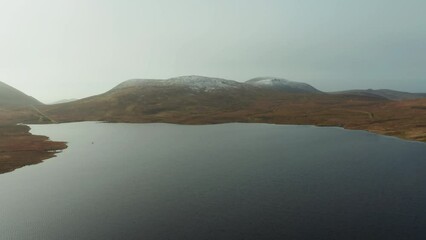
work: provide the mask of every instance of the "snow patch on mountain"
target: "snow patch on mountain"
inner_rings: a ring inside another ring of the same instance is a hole
[[[121,89],[131,87],[148,87],[155,86],[153,87],[162,86],[166,87],[169,86],[174,86],[187,87],[195,91],[210,91],[229,88],[237,88],[243,86],[244,84],[235,81],[217,78],[213,78],[200,76],[180,76],[182,77],[177,77],[163,80],[159,79],[134,79],[126,81],[120,84],[113,89]]]
[[[222,79],[218,78],[214,78],[199,76],[184,76],[180,77],[172,78],[165,81],[170,84],[175,84],[187,86],[194,90],[207,90],[207,91],[211,90],[227,88],[237,88],[241,86],[242,84],[238,82],[230,80]]]
[[[266,88],[274,88],[278,90],[287,90],[293,92],[320,92],[320,91],[308,84],[299,82],[290,81],[286,79],[282,78],[266,77],[258,77],[260,78],[256,78],[246,81],[246,83],[254,86]]]
[[[308,84],[290,81],[282,78],[263,77],[252,79],[244,83],[225,79],[200,76],[190,75],[192,76],[184,76],[165,79],[134,79],[123,82],[113,89],[114,90],[132,87],[138,87],[142,88],[151,87],[185,87],[195,91],[207,92],[224,89],[259,88],[275,89],[292,93],[310,93],[321,92]]]

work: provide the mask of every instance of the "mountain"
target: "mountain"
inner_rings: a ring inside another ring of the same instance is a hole
[[[202,91],[206,92],[229,88],[237,88],[244,87],[244,84],[239,82],[230,80],[200,76],[193,76],[184,76],[172,78],[164,80],[156,79],[134,79],[126,81],[120,84],[112,89],[115,90],[122,89],[132,87],[182,87],[190,89],[194,91]]]
[[[401,100],[408,100],[413,99],[426,98],[426,93],[414,93],[404,92],[386,89],[372,90],[374,89],[368,89],[366,90],[351,90],[336,92],[331,93],[334,94],[345,94],[363,96],[379,97],[384,98],[390,100],[400,101]]]
[[[271,90],[277,90],[290,93],[320,93],[320,91],[308,84],[299,82],[295,82],[280,78],[262,77],[256,78],[249,80],[244,83],[225,79],[200,76],[184,76],[180,77],[177,77],[164,80],[156,79],[134,79],[123,82],[113,89],[114,90],[132,87],[185,87],[194,91],[206,92],[224,89],[253,88],[253,87]]]
[[[217,78],[213,78],[198,76],[185,76],[162,80],[148,79],[135,79],[126,81],[118,85],[106,93],[73,102],[53,105],[43,108],[43,112],[57,121],[71,121],[94,120],[137,122],[154,121],[154,119],[161,119],[166,115],[173,116],[169,121],[179,122],[179,119],[185,119],[188,123],[190,118],[195,118],[200,115],[213,114],[218,112],[235,111],[246,107],[258,98],[264,91],[253,86],[235,81]]]
[[[32,97],[27,95],[20,91],[2,82],[0,82],[0,106],[7,107],[18,107],[36,105],[42,105],[39,101]]]
[[[356,121],[364,119],[367,115],[364,111],[358,110],[353,112],[341,109],[378,104],[386,100],[365,96],[317,94],[319,91],[307,84],[272,78],[259,78],[243,83],[225,79],[196,76],[183,76],[169,79],[134,79],[123,82],[105,93],[76,101],[67,103],[45,106],[39,109],[54,122],[93,121],[124,122],[162,122],[192,124],[223,123],[228,122],[271,122],[307,124],[313,122],[326,125],[336,123],[336,119],[327,117],[330,115],[343,115],[348,118],[355,114],[362,115]],[[272,87],[264,87],[263,80],[273,83]]]
[[[145,122],[160,121],[180,123],[194,123],[202,121],[211,123],[216,122],[226,122],[223,113],[230,112],[244,111],[261,99],[265,99],[269,96],[281,96],[288,93],[287,97],[294,98],[304,94],[318,93],[319,91],[307,84],[293,82],[281,79],[273,79],[275,85],[271,88],[261,84],[254,80],[245,83],[225,79],[192,75],[163,79],[132,79],[119,84],[106,93],[77,101],[49,106],[43,111],[56,121],[74,121],[91,120],[137,122]]]
[[[250,80],[246,81],[247,84],[258,87],[262,88],[273,89],[285,92],[294,93],[320,93],[322,92],[308,84],[299,82],[290,81],[282,78],[264,77],[257,77],[259,78],[254,78]]]

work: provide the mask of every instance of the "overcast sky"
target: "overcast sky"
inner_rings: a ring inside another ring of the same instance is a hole
[[[44,102],[70,98],[80,98],[106,91],[125,80],[133,78],[166,78],[184,75],[196,75],[213,76],[242,81],[258,76],[275,76],[309,83],[322,90],[339,90],[355,88],[389,88],[407,91],[426,92],[426,0],[227,0],[9,0],[0,0],[0,80]]]

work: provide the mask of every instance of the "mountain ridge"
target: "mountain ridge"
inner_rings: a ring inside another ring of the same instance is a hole
[[[245,82],[241,82],[221,78],[193,75],[183,76],[166,79],[132,79],[122,82],[111,90],[115,90],[132,87],[188,87],[193,90],[198,91],[212,91],[230,88],[250,88],[254,87],[259,88],[266,88],[295,93],[299,92],[300,93],[306,92],[307,93],[320,93],[320,91],[308,84],[299,82],[289,81],[282,78],[270,78],[260,77],[251,79]],[[266,80],[271,80],[271,84],[264,84]]]
[[[0,106],[7,107],[18,107],[34,105],[42,105],[42,103],[34,98],[5,83],[0,81]]]
[[[233,80],[229,80],[220,78],[200,76],[196,75],[191,75],[187,76],[182,76],[165,79],[131,79],[123,82],[119,84],[111,90],[116,90],[125,88],[136,87],[185,87],[195,91],[211,91],[229,88],[234,88],[243,87],[245,83],[238,82]]]

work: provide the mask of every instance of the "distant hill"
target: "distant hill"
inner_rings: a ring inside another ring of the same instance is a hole
[[[63,104],[53,105],[44,111],[58,121],[69,121],[92,120],[142,122],[154,119],[163,119],[166,115],[169,122],[190,122],[199,116],[214,115],[220,116],[218,113],[239,111],[247,108],[260,99],[264,99],[272,95],[281,96],[285,94],[295,95],[304,94],[322,93],[308,84],[295,82],[277,78],[261,78],[253,79],[247,82],[240,82],[218,78],[191,75],[164,79],[131,79],[120,84],[103,94]],[[273,84],[264,84],[267,80]]]
[[[59,104],[71,102],[77,101],[79,99],[64,99],[50,103],[48,104]]]
[[[184,76],[167,79],[164,80],[160,79],[134,79],[126,81],[120,84],[112,89],[115,90],[122,89],[132,87],[143,87],[147,88],[151,87],[182,88],[187,88],[193,91],[202,91],[206,92],[224,89],[240,88],[245,87],[245,84],[236,81],[223,79],[200,76],[190,75],[192,76]]]
[[[98,120],[119,121],[143,121],[147,118],[157,117],[166,112],[169,114],[175,114],[175,120],[178,121],[178,115],[190,118],[201,113],[224,111],[234,111],[246,107],[262,94],[262,90],[250,85],[230,80],[197,76],[184,76],[165,80],[143,79],[135,79],[126,81],[118,85],[106,93],[72,102],[48,106],[45,110],[47,114],[60,121]]]
[[[280,112],[282,119],[307,122],[309,112],[329,111],[331,107],[340,110],[346,103],[351,105],[359,103],[375,104],[385,100],[381,98],[362,96],[331,95],[323,93],[308,84],[290,81],[278,78],[257,78],[244,82],[240,82],[218,78],[198,76],[183,76],[169,79],[132,79],[119,84],[106,93],[67,103],[52,105],[41,108],[42,112],[59,122],[82,121],[138,122],[167,122],[191,124],[200,123],[215,123],[239,121],[246,122],[256,121],[263,122]],[[322,116],[320,120],[314,120],[320,122],[328,119]]]
[[[35,105],[41,105],[42,103],[32,97],[27,95],[20,91],[2,82],[0,82],[0,106],[7,107],[17,107]]]
[[[331,94],[346,94],[362,96],[380,97],[385,99],[398,101],[403,100],[409,100],[413,99],[426,98],[426,93],[413,93],[397,91],[393,90],[383,89],[376,90],[370,89],[366,89],[368,90],[350,90],[346,91],[334,92]]]
[[[308,84],[299,82],[290,81],[282,78],[264,77],[258,77],[260,78],[256,78],[246,81],[246,83],[257,87],[277,90],[292,93],[319,93],[322,92]]]
[[[320,91],[308,84],[299,82],[290,81],[282,78],[262,77],[252,79],[245,82],[240,82],[218,78],[199,76],[183,76],[163,80],[159,79],[134,79],[123,82],[113,89],[114,90],[132,87],[186,87],[192,90],[201,91],[212,91],[224,89],[253,88],[253,87],[271,90],[277,90],[292,93],[320,93]]]

